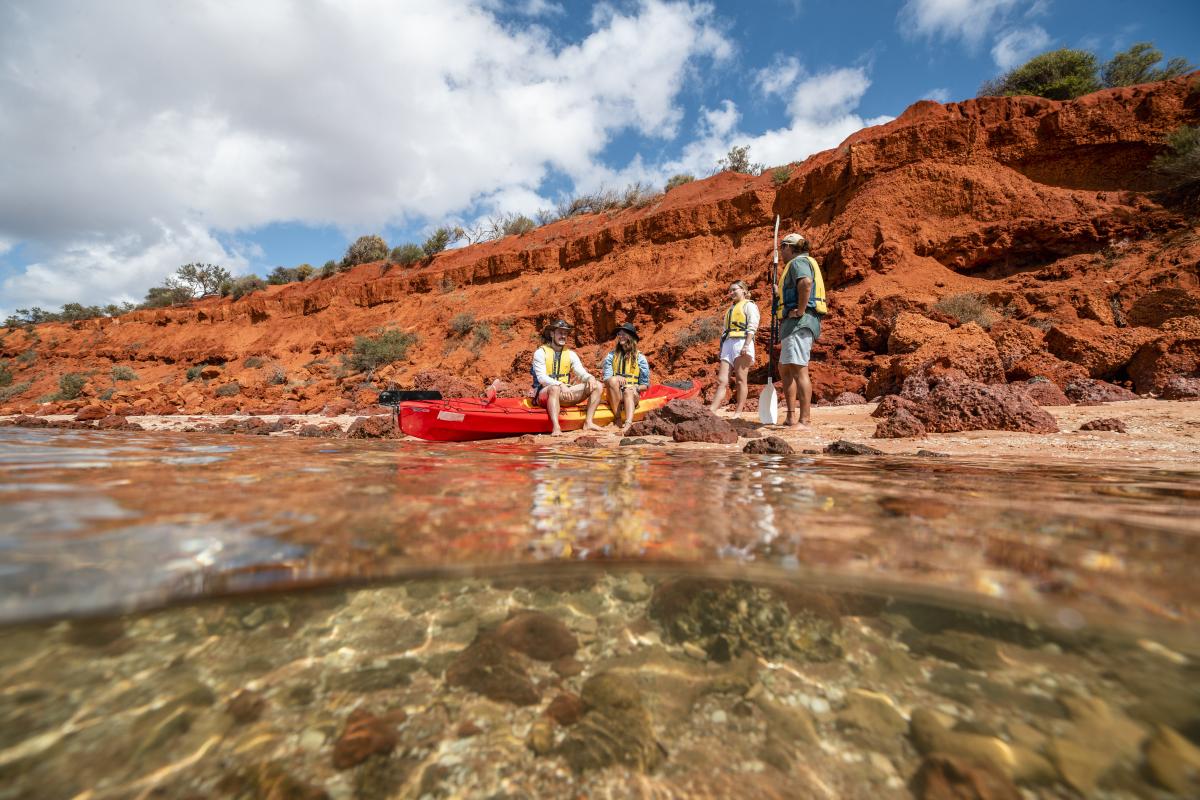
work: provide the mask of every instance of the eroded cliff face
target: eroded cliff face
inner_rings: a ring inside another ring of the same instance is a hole
[[[30,384],[0,407],[4,412],[60,412],[101,401],[120,413],[336,412],[370,406],[376,387],[420,385],[473,394],[498,377],[517,390],[527,386],[529,357],[544,323],[562,316],[576,325],[576,347],[587,365],[599,365],[617,323],[634,321],[657,380],[689,378],[710,381],[716,370],[717,342],[704,333],[718,326],[729,282],[745,279],[764,313],[769,309],[773,216],[782,215],[782,231],[804,231],[825,271],[831,306],[812,368],[818,398],[830,399],[847,390],[873,395],[896,392],[907,375],[953,370],[990,383],[1044,377],[1065,388],[1082,377],[1127,383],[1139,393],[1162,393],[1172,381],[1200,379],[1200,222],[1182,206],[1172,204],[1149,166],[1170,130],[1200,121],[1200,79],[1195,75],[1165,82],[1102,92],[1069,103],[1029,98],[988,98],[944,105],[922,100],[889,124],[860,131],[841,145],[793,166],[789,179],[777,188],[771,172],[757,177],[726,173],[676,188],[648,207],[566,219],[527,234],[447,252],[414,269],[368,263],[336,277],[271,288],[241,300],[207,299],[184,307],[0,333],[0,352],[14,372],[13,385]],[[366,374],[345,374],[340,362],[355,338],[389,326],[418,335],[405,360]],[[986,329],[933,307],[939,300],[970,293],[985,296],[997,319]],[[91,376],[78,400],[41,403],[66,372]],[[468,333],[456,333],[450,322],[463,313],[472,316]],[[113,381],[116,365],[132,367],[136,380]],[[188,381],[187,369],[199,366],[204,375]]]

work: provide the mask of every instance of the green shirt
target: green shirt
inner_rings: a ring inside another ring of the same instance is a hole
[[[806,310],[800,319],[785,318],[780,322],[780,336],[785,338],[801,330],[809,330],[812,334],[814,342],[819,339],[821,331],[820,317],[806,306],[811,298],[811,289],[808,297],[802,300]],[[810,284],[815,282],[813,270],[807,258],[803,255],[796,257],[789,262],[784,280],[793,284],[805,279],[809,280]]]

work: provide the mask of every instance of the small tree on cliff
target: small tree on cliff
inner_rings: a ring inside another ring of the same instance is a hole
[[[1163,60],[1163,53],[1154,47],[1152,42],[1141,42],[1114,56],[1102,67],[1102,79],[1105,87],[1114,87],[1127,86],[1167,79],[1188,73],[1194,68],[1186,59],[1179,57],[1171,58],[1163,68],[1155,68]]]
[[[1168,152],[1157,156],[1151,164],[1154,169],[1170,178],[1175,186],[1190,192],[1200,189],[1200,127],[1190,126],[1182,126],[1167,137]]]
[[[357,265],[388,259],[389,249],[383,238],[377,235],[367,235],[358,238],[347,250],[342,262],[342,268],[347,269]]]
[[[423,251],[427,257],[431,257],[444,250],[452,243],[465,237],[465,232],[460,228],[451,228],[443,226],[436,229],[426,240],[422,246]]]
[[[994,80],[985,82],[978,92],[983,96],[1003,96],[1034,95],[1056,100],[1069,100],[1099,90],[1101,86],[1097,76],[1097,59],[1091,52],[1064,48],[1036,56],[1025,64],[1014,69]]]
[[[222,267],[211,264],[189,263],[178,268],[174,276],[167,281],[167,287],[175,286],[182,287],[190,291],[193,297],[197,293],[201,296],[218,293],[223,283],[231,279],[231,273]]]
[[[739,146],[733,144],[725,157],[719,160],[717,166],[717,172],[727,171],[746,174],[760,174],[764,168],[763,164],[749,162],[749,145]]]

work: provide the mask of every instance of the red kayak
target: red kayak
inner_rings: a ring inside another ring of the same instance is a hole
[[[546,410],[533,404],[530,399],[502,399],[468,398],[464,399],[406,400],[398,403],[401,430],[408,435],[431,441],[467,441],[549,433],[552,427]],[[699,386],[689,382],[680,386],[653,384],[643,392],[634,413],[635,421],[672,400],[694,398],[699,392]],[[584,405],[562,409],[559,418],[562,431],[578,430],[583,427],[585,416]],[[594,416],[595,423],[602,426],[613,423],[613,415],[606,403],[601,403]]]

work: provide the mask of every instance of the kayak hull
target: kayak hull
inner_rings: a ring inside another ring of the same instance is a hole
[[[552,426],[546,410],[534,405],[527,399],[497,399],[489,402],[482,398],[463,398],[432,401],[406,401],[399,404],[400,427],[404,434],[429,441],[469,441],[551,433]],[[675,399],[691,399],[698,395],[700,386],[692,384],[686,388],[652,384],[642,395],[634,413],[634,421],[641,420],[648,413]],[[585,409],[582,405],[563,409],[558,420],[563,431],[578,430],[584,426]],[[595,424],[603,426],[612,424],[614,417],[606,403],[601,403],[594,416]]]

